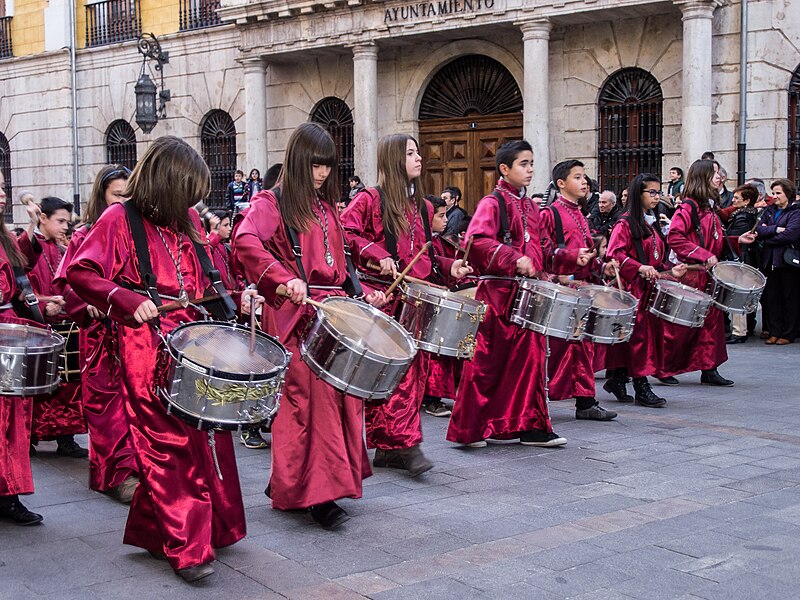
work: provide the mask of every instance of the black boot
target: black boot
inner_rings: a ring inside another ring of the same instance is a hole
[[[609,370],[611,375],[603,385],[603,389],[613,395],[619,402],[626,403],[633,402],[634,398],[627,393],[627,378],[625,369],[612,369],[614,370]]]
[[[635,400],[636,404],[646,407],[655,408],[659,408],[665,406],[667,402],[666,399],[657,396],[653,391],[646,377],[634,378],[633,383],[635,394]]]
[[[17,495],[0,497],[0,519],[6,519],[23,526],[32,525],[40,523],[43,519],[41,515],[29,511],[19,500]]]
[[[721,376],[716,368],[713,369],[703,370],[701,376],[701,383],[717,386],[729,387],[734,385],[734,381],[726,379]]]
[[[350,517],[346,512],[333,501],[329,501],[322,504],[313,506],[309,508],[309,512],[314,520],[316,522],[325,529],[330,530],[335,529],[347,521]]]

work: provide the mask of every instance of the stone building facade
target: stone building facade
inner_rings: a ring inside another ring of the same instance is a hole
[[[298,124],[316,118],[335,128],[348,165],[368,183],[375,181],[377,140],[387,133],[408,132],[420,137],[430,191],[453,182],[465,187],[469,208],[493,182],[493,152],[503,139],[525,135],[535,149],[534,189],[543,191],[553,162],[578,157],[606,187],[614,187],[637,169],[657,170],[664,180],[671,165],[687,166],[705,150],[712,150],[735,180],[739,113],[741,3],[718,0],[444,0],[431,2],[342,0],[221,0],[218,13],[222,25],[183,31],[172,11],[212,3],[208,0],[183,0],[159,3],[138,0],[142,31],[154,31],[171,57],[163,72],[172,95],[165,118],[147,135],[136,127],[134,87],[142,60],[132,40],[86,48],[85,20],[78,19],[77,88],[79,191],[85,199],[96,171],[108,160],[109,126],[121,120],[131,125],[139,155],[153,138],[171,133],[210,153],[202,138],[211,114],[229,117],[228,133],[236,151],[223,168],[264,169],[281,159],[289,134]],[[9,144],[13,201],[21,190],[71,197],[73,163],[69,52],[56,46],[64,39],[62,18],[54,35],[44,22],[41,48],[26,38],[27,53],[0,60],[0,131]],[[749,0],[747,36],[747,175],[770,179],[788,175],[800,181],[800,119],[796,105],[800,87],[800,0]],[[15,11],[35,4],[51,12],[70,3],[16,0]],[[76,1],[76,14],[88,14],[85,0]],[[20,220],[25,211],[15,206],[12,220]]]

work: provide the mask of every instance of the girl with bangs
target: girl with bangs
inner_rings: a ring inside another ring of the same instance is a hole
[[[432,204],[423,198],[420,180],[422,162],[417,141],[409,135],[396,134],[383,137],[378,144],[378,186],[366,189],[355,196],[341,216],[350,247],[368,273],[396,278],[399,271],[403,269],[432,235],[430,226],[434,213]],[[368,447],[376,448],[373,466],[405,470],[413,477],[430,470],[433,465],[421,452],[422,433],[419,413],[428,376],[430,355],[419,350],[405,377],[386,403],[379,405],[368,404],[365,409],[367,441]],[[459,280],[473,271],[460,260],[449,259],[430,252],[422,255],[409,272],[412,277],[437,281],[447,274]],[[376,289],[386,289],[388,283],[372,278]],[[380,273],[367,269],[370,262],[380,265]]]
[[[319,379],[300,358],[299,345],[316,310],[302,303],[307,297],[320,301],[331,295],[346,295],[343,286],[348,275],[343,233],[335,203],[338,198],[336,145],[328,132],[318,124],[304,123],[293,132],[288,142],[283,167],[275,188],[257,193],[234,233],[233,248],[236,259],[267,302],[262,318],[263,329],[278,338],[292,354],[285,380],[280,408],[272,427],[272,465],[270,482],[265,492],[276,510],[308,510],[312,518],[325,529],[334,529],[349,519],[348,515],[335,501],[342,498],[361,498],[363,479],[371,474],[362,432],[363,401],[341,393]],[[378,306],[385,304],[383,292],[374,292],[365,297],[368,303]],[[296,258],[289,235],[290,228],[297,239],[303,255]],[[278,293],[278,286],[285,286],[286,296]]]
[[[117,323],[121,379],[125,387],[125,411],[140,477],[131,505],[123,542],[148,550],[154,557],[168,560],[171,567],[186,581],[195,581],[213,573],[214,549],[235,543],[245,536],[245,517],[231,435],[228,431],[216,431],[216,457],[207,433],[169,414],[155,391],[168,375],[158,331],[151,324],[158,321],[161,331],[167,334],[183,323],[197,320],[201,315],[191,306],[159,315],[156,305],[148,296],[134,242],[126,204],[140,213],[153,274],[157,280],[157,291],[162,301],[187,300],[202,297],[209,284],[192,242],[201,240],[189,208],[207,197],[210,189],[210,173],[203,159],[184,140],[169,136],[154,140],[130,176],[123,196],[130,199],[125,203],[115,203],[105,209],[66,268],[67,281],[82,300]],[[246,307],[251,292],[241,295]]]
[[[54,283],[58,292],[64,297],[66,314],[79,326],[79,351],[81,370],[81,394],[84,413],[89,431],[89,487],[94,490],[108,493],[124,504],[130,503],[139,480],[134,449],[125,415],[124,387],[120,385],[120,372],[117,351],[117,325],[95,308],[80,299],[67,283],[66,270],[91,229],[108,206],[128,200],[124,194],[131,171],[122,165],[106,165],[97,175],[80,225],[75,229],[63,259],[57,271]]]

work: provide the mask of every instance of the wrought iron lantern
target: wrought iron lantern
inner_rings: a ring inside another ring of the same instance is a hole
[[[144,133],[149,133],[153,130],[159,119],[166,119],[166,103],[171,99],[170,90],[164,89],[164,82],[163,65],[169,62],[168,52],[163,52],[157,39],[153,34],[144,33],[138,38],[137,49],[143,56],[143,60],[138,81],[133,89],[136,97],[136,122]],[[161,85],[160,93],[156,84],[147,72],[148,60],[155,61],[154,69],[160,73]]]

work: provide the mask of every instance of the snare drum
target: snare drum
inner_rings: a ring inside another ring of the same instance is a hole
[[[458,358],[471,359],[474,354],[478,328],[485,316],[486,307],[483,303],[463,295],[423,284],[408,283],[402,293],[402,302],[398,321],[416,339],[418,348],[438,355]]]
[[[316,317],[300,345],[301,357],[314,374],[340,391],[367,400],[387,399],[400,383],[415,357],[417,350],[414,340],[400,324],[379,310],[363,302],[342,296],[329,296],[323,302],[329,310],[318,309]]]
[[[726,312],[743,314],[753,312],[757,309],[758,303],[766,284],[766,277],[759,271],[753,267],[739,262],[725,261],[716,264],[711,271],[713,282],[711,289],[711,296],[715,305]]]
[[[591,296],[592,302],[584,328],[583,338],[595,343],[604,344],[613,344],[627,342],[630,338],[633,332],[638,301],[632,294],[618,289],[596,285],[587,285],[579,289]]]
[[[52,330],[63,337],[65,341],[64,349],[61,355],[59,367],[61,381],[65,383],[80,381],[81,371],[79,344],[79,326],[72,321],[65,320],[52,325]]]
[[[0,323],[0,395],[11,396],[30,396],[48,393],[57,388],[60,382],[59,375],[59,367],[60,357],[65,341],[63,337],[46,329],[22,324]]]
[[[649,312],[669,322],[689,327],[702,327],[706,316],[713,303],[712,298],[700,290],[669,280],[657,280],[648,306]]]
[[[276,339],[260,331],[256,331],[255,351],[250,353],[250,329],[242,325],[210,321],[200,321],[181,325],[166,336],[166,348],[169,370],[165,383],[157,389],[168,411],[198,429],[207,430],[215,429],[236,431],[246,427],[259,426],[273,419],[279,407],[280,393],[291,355]]]
[[[545,281],[525,278],[520,280],[509,318],[511,322],[521,327],[535,331],[544,335],[572,341],[581,340],[585,323],[592,300],[584,291]]]

